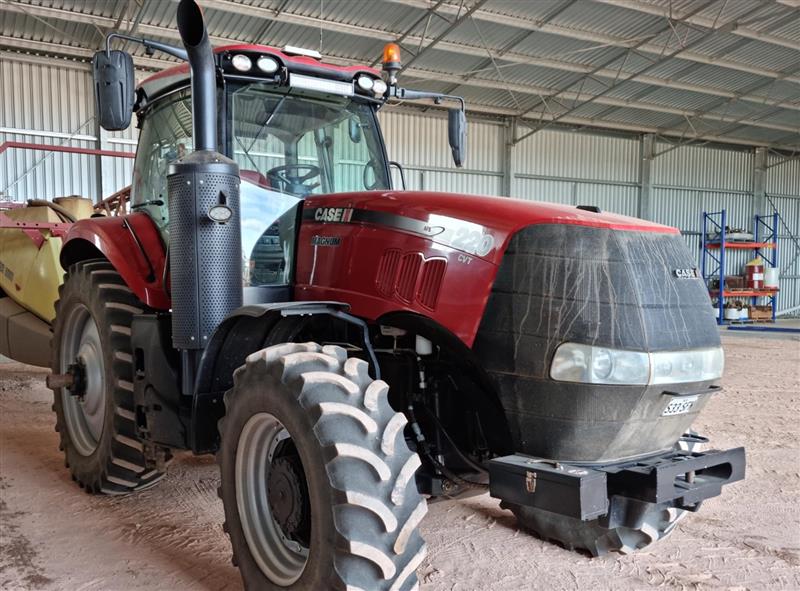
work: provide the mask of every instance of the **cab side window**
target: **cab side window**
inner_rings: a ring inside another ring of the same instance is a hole
[[[170,97],[162,100],[147,114],[140,135],[135,164],[131,198],[133,207],[140,211],[146,211],[162,230],[166,230],[168,222],[167,189],[167,168],[169,163],[183,156],[192,150],[192,123],[189,91],[182,91]]]

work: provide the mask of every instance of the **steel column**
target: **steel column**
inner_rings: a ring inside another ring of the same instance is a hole
[[[753,160],[752,181],[753,198],[752,203],[752,216],[767,215],[766,184],[767,162],[768,149],[764,147],[757,147],[755,150],[755,156]]]
[[[501,192],[503,196],[509,197],[513,196],[515,172],[514,167],[514,142],[517,126],[517,121],[515,117],[511,117],[507,121],[504,131],[504,142],[502,159],[503,175],[503,180]]]
[[[637,216],[643,219],[652,220],[652,163],[655,156],[655,134],[645,134],[641,136],[640,147],[639,176],[639,190]]]

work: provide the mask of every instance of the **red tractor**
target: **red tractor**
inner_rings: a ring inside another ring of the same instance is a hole
[[[703,438],[690,432],[692,422],[718,388],[724,360],[709,297],[677,229],[584,207],[451,194],[394,190],[376,112],[389,100],[461,101],[449,114],[449,141],[457,166],[464,160],[466,133],[463,100],[398,87],[399,53],[391,44],[384,55],[384,77],[372,68],[330,66],[309,50],[243,45],[211,49],[198,5],[182,0],[177,11],[183,49],[141,39],[132,40],[189,61],[145,80],[134,92],[132,56],[106,48],[93,61],[99,120],[108,131],[126,128],[135,111],[140,129],[129,215],[80,220],[69,227],[60,256],[65,275],[53,323],[51,380],[61,444],[74,479],[90,493],[125,494],[152,486],[164,475],[173,449],[218,455],[226,527],[246,588],[411,590],[426,549],[417,529],[430,500],[491,492],[530,532],[594,554],[639,549],[670,533],[679,518],[744,475],[744,449],[699,451]]]

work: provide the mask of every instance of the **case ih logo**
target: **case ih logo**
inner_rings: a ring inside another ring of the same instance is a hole
[[[352,208],[340,208],[336,207],[324,208],[325,207],[315,209],[314,218],[316,221],[327,222],[341,222],[345,223],[351,221],[353,210]]]
[[[675,277],[679,279],[689,279],[698,278],[699,276],[698,270],[695,268],[691,268],[689,269],[674,269],[673,273],[674,273]]]

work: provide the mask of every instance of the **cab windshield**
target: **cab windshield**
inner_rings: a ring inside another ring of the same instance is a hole
[[[229,148],[241,169],[243,178],[261,186],[300,197],[316,194],[390,189],[384,153],[373,109],[367,104],[357,102],[345,97],[327,96],[324,100],[292,91],[277,93],[273,84],[253,83],[233,91],[230,103],[232,130]]]
[[[310,195],[344,192],[390,189],[383,146],[373,107],[344,97],[317,98],[292,91],[277,92],[273,84],[253,83],[231,90],[228,104],[230,128],[227,151],[239,165],[242,180],[240,205],[245,288],[286,284],[290,283],[299,203]]]

